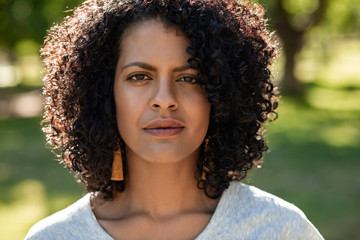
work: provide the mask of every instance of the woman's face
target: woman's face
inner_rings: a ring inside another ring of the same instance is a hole
[[[160,21],[150,20],[138,24],[125,31],[121,44],[121,53],[117,64],[114,87],[114,93],[116,108],[117,123],[120,134],[126,145],[127,157],[139,157],[150,162],[175,162],[186,158],[198,156],[199,147],[204,139],[209,125],[210,104],[207,100],[206,92],[197,82],[197,71],[190,68],[187,61],[190,57],[186,52],[189,41],[181,31],[174,28],[165,29]]]

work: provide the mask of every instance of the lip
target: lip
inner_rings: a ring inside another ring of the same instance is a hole
[[[161,137],[168,137],[175,136],[179,134],[183,131],[184,127],[184,124],[183,124],[179,121],[172,119],[157,119],[150,122],[143,127],[144,131],[154,136]]]

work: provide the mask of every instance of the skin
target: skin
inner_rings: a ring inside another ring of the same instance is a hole
[[[116,70],[114,86],[114,94],[116,106],[118,129],[125,143],[128,168],[125,191],[121,193],[114,192],[114,200],[96,206],[96,199],[91,201],[94,208],[94,213],[100,225],[115,239],[193,239],[201,233],[209,222],[218,204],[218,199],[211,199],[205,196],[204,192],[197,188],[197,181],[194,176],[196,169],[196,163],[200,153],[200,146],[204,139],[209,125],[210,105],[206,97],[206,92],[196,81],[197,71],[190,68],[187,62],[190,56],[186,52],[189,41],[181,31],[175,28],[165,29],[161,22],[154,20],[150,20],[137,24],[126,30],[122,38],[120,54]],[[179,133],[169,136],[155,136],[144,130],[148,123],[158,119],[173,119],[184,127]]]

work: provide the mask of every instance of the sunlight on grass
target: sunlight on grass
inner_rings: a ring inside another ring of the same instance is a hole
[[[10,205],[0,205],[0,231],[3,239],[24,239],[24,230],[29,228],[29,225],[38,219],[46,214],[47,210],[47,206],[44,187],[41,182],[29,179],[18,184],[13,188],[11,193],[13,201]]]
[[[30,179],[19,183],[13,188],[10,194],[12,201],[10,204],[0,204],[0,230],[2,237],[1,239],[5,239],[22,240],[32,225],[56,211],[64,208],[74,202],[79,197],[68,195],[58,196],[50,199],[46,194],[45,186],[39,181]]]
[[[351,146],[356,147],[359,145],[360,139],[360,131],[359,126],[349,125],[341,125],[343,126],[339,126],[327,129],[326,130],[321,132],[324,142],[325,142],[332,146],[336,147],[340,147]]]
[[[279,111],[279,119],[275,122],[269,125],[270,133],[274,133],[281,134],[293,143],[302,143],[310,140],[322,142],[334,147],[357,147],[360,143],[360,112],[355,110],[360,107],[360,98],[354,98],[352,94],[345,92],[326,90],[324,93],[324,99],[319,96],[315,96],[316,100],[312,99],[308,101],[310,105],[318,107],[312,110],[305,106],[301,106],[288,99],[280,103]],[[270,143],[275,147],[285,139],[276,138]],[[342,99],[336,94],[340,94],[344,96],[348,95],[348,99]],[[348,100],[348,104],[341,108],[338,104],[343,103]],[[322,106],[326,105],[329,108],[319,107]],[[335,108],[339,106],[339,109]]]
[[[337,51],[332,50],[332,54],[331,58],[327,64],[319,71],[317,75],[323,79],[326,79],[326,83],[332,85],[340,85],[344,83],[351,85],[360,86],[359,75],[360,77],[360,70],[359,66],[360,60],[360,41],[348,41],[339,43],[337,47]]]
[[[307,97],[310,104],[317,108],[333,110],[360,110],[360,90],[354,91],[343,91],[331,89],[317,88],[313,88],[309,89]]]
[[[360,87],[360,70],[359,66],[360,58],[360,41],[357,39],[341,39],[343,40],[331,41],[325,43],[314,41],[310,41],[299,55],[297,58],[296,74],[303,82],[312,82],[316,79],[316,82],[328,87],[335,88],[345,86],[351,86]]]

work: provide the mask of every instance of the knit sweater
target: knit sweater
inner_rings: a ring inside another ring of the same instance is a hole
[[[318,231],[306,217],[302,211],[293,205],[273,195],[263,191],[255,187],[238,182],[232,182],[227,190],[223,192],[217,207],[210,221],[203,231],[194,240],[271,240],[275,239],[292,240],[322,240],[323,238]],[[65,209],[54,214],[40,221],[32,227],[25,238],[25,240],[78,240],[82,239],[91,240],[114,240],[98,223],[91,209],[89,193],[75,203]],[[175,235],[172,239],[177,239]]]

